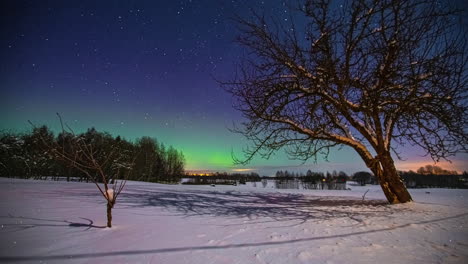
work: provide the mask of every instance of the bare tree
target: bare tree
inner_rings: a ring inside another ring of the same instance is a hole
[[[458,11],[450,9],[433,0],[357,0],[334,3],[326,0],[309,0],[297,9],[303,19],[291,16],[286,25],[284,21],[255,14],[251,20],[237,19],[241,33],[237,41],[248,49],[249,54],[241,64],[234,80],[223,83],[236,99],[235,107],[242,112],[247,121],[235,130],[246,136],[253,144],[245,150],[245,159],[236,161],[242,163],[249,162],[256,154],[266,158],[281,148],[285,148],[290,156],[304,161],[321,154],[327,156],[332,146],[345,145],[355,150],[378,179],[389,202],[393,204],[412,201],[411,197],[395,168],[394,157],[401,158],[395,147],[409,143],[420,147],[436,161],[448,158],[458,152],[466,152],[468,143],[467,122],[466,29],[457,24],[456,16]]]
[[[81,134],[77,135],[70,127],[63,123],[61,116],[57,113],[63,132],[59,135],[57,140],[52,141],[42,138],[42,142],[46,150],[56,159],[75,169],[80,171],[92,182],[93,182],[106,201],[107,215],[107,227],[112,227],[112,209],[116,203],[117,198],[124,188],[128,177],[134,165],[134,160],[129,160],[129,155],[125,155],[124,150],[120,146],[120,140],[105,141],[97,142],[96,137]]]

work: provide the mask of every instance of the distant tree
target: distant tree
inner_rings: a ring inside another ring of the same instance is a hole
[[[157,181],[159,181],[163,178],[165,174],[167,169],[166,150],[164,144],[160,143],[156,145],[156,152],[155,159],[154,172],[154,176]]]
[[[284,172],[280,170],[281,171],[277,171],[275,175],[277,177],[284,177],[285,176]]]
[[[341,171],[338,174],[337,178],[337,182],[342,183],[346,183],[348,179],[348,175],[345,172]]]
[[[28,176],[39,177],[46,176],[51,176],[55,177],[58,175],[52,175],[50,174],[57,170],[56,164],[48,151],[43,149],[42,145],[42,141],[46,141],[50,145],[55,139],[53,133],[49,130],[47,126],[41,126],[33,129],[32,133],[23,135],[22,138],[24,142],[23,149],[27,158],[28,166],[30,168],[31,174]]]
[[[52,154],[54,158],[75,169],[83,173],[89,180],[93,182],[99,191],[107,202],[107,227],[112,227],[112,209],[116,202],[119,195],[125,186],[127,178],[133,167],[132,153],[125,153],[121,147],[121,140],[113,141],[111,136],[107,134],[99,133],[93,128],[82,134],[76,135],[73,130],[64,124],[61,117],[57,113],[62,127],[61,140],[57,141],[49,141],[44,135],[40,136],[44,149]]]
[[[348,178],[348,177],[347,173],[346,173],[342,171],[341,170],[338,174],[338,177],[341,177]]]
[[[135,149],[136,156],[135,163],[135,169],[133,170],[131,179],[155,182],[178,182],[184,173],[185,161],[183,153],[170,146],[167,148],[162,144],[158,143],[156,139],[148,137],[143,137],[136,140]]]
[[[360,184],[362,186],[363,186],[371,180],[372,174],[368,172],[364,171],[359,171],[361,172],[356,172],[353,176],[353,180]]]
[[[155,139],[147,137],[143,137],[136,140],[137,155],[135,161],[135,168],[132,174],[136,175],[135,180],[156,181],[158,175],[159,163],[159,159],[162,159],[159,155],[159,147],[158,143]]]
[[[13,177],[15,176],[26,177],[30,172],[29,166],[24,148],[24,140],[20,136],[13,134],[3,132],[0,138],[0,175],[3,176]]]
[[[322,180],[324,177],[323,173],[313,172],[310,170],[309,169],[306,173],[306,175],[301,179],[303,187],[306,189],[317,189],[322,186],[320,184]]]
[[[422,167],[421,167],[416,171],[420,174],[424,174],[441,175],[457,175],[458,173],[459,172],[455,171],[446,170],[438,166],[434,165],[427,165]]]
[[[285,148],[291,157],[306,160],[321,154],[328,155],[330,148],[339,145],[347,146],[355,151],[377,178],[388,201],[393,204],[407,202],[412,200],[395,167],[392,152],[399,157],[394,147],[408,142],[422,148],[435,160],[446,159],[458,152],[468,150],[467,117],[467,83],[466,28],[458,26],[455,11],[434,0],[380,1],[372,0],[359,0],[343,1],[341,6],[326,0],[308,0],[298,7],[304,19],[296,23],[291,19],[286,22],[254,14],[253,20],[237,19],[240,33],[237,41],[248,49],[248,57],[241,64],[234,80],[222,84],[237,100],[236,108],[242,112],[247,121],[236,131],[246,136],[253,145],[245,151],[246,157],[238,163],[248,163],[256,154],[268,159],[277,150]]]
[[[177,151],[176,149],[171,146],[170,146],[167,151],[167,170],[166,174],[167,176],[167,181],[173,182],[178,181],[178,180],[184,173],[184,165],[185,161],[182,153]]]

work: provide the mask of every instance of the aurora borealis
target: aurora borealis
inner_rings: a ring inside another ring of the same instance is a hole
[[[232,171],[236,170],[255,171],[262,175],[270,175],[280,169],[303,171],[309,168],[313,170],[341,170],[352,172],[365,168],[362,160],[349,149],[337,149],[331,153],[328,164],[318,160],[318,164],[290,160],[281,152],[269,161],[257,159],[245,167],[232,165],[231,151],[240,156],[241,151],[248,143],[239,135],[231,133],[228,128],[242,120],[240,114],[233,109],[230,95],[223,90],[216,81],[231,78],[237,64],[244,51],[233,41],[236,35],[236,29],[230,18],[235,15],[248,16],[252,7],[287,20],[290,15],[287,4],[282,1],[91,1],[18,1],[10,0],[1,2],[0,79],[0,129],[18,131],[31,130],[27,120],[40,124],[46,124],[57,131],[59,125],[55,113],[60,112],[69,125],[78,131],[91,127],[133,140],[142,136],[151,136],[182,151],[186,158],[188,170]],[[413,150],[408,150],[408,163],[399,163],[403,169],[415,168],[410,162],[431,163],[427,158],[416,157]],[[460,170],[467,170],[466,156],[458,156],[450,166]]]

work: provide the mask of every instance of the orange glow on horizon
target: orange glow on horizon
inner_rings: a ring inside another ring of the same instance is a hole
[[[254,171],[257,169],[249,168],[244,168],[242,169],[232,169],[232,171],[237,172],[245,172],[250,171]]]
[[[466,168],[466,164],[460,161],[454,161],[450,163],[451,162],[444,161],[438,162],[436,163],[430,160],[426,161],[396,161],[395,164],[396,168],[401,171],[407,171],[411,170],[416,172],[418,169],[427,165],[433,165],[438,166],[444,169],[452,171],[454,170],[458,172],[458,173],[462,173]]]

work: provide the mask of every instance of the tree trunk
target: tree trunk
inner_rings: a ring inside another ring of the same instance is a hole
[[[112,211],[113,203],[112,205],[109,201],[107,204],[107,227],[111,228],[112,226]]]
[[[380,155],[379,156],[379,160],[373,166],[369,166],[370,168],[378,179],[384,193],[389,203],[393,204],[404,203],[412,201],[412,198],[397,171],[390,153],[385,153]]]

